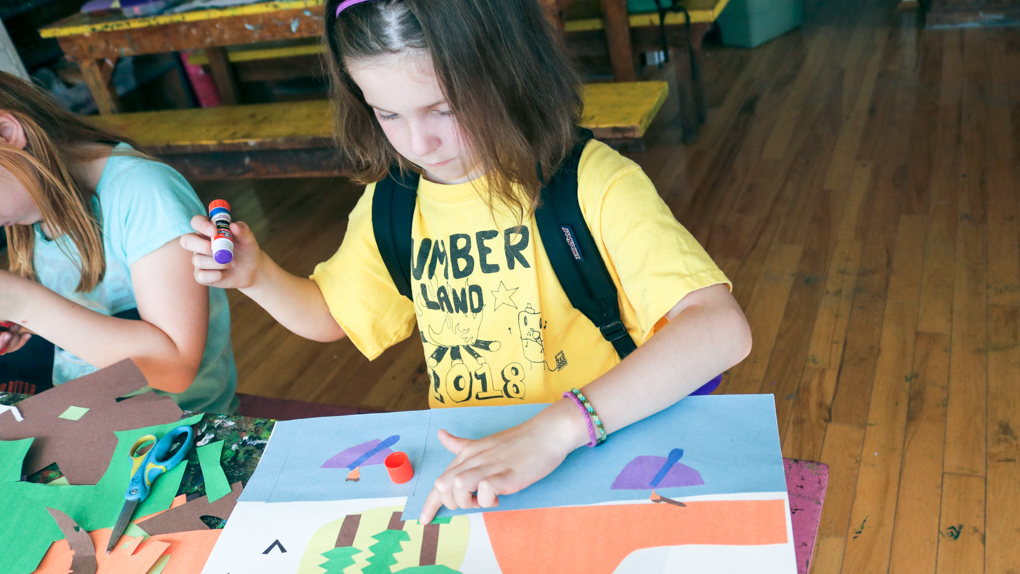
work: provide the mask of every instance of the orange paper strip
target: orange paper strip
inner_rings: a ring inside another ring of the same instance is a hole
[[[610,573],[632,552],[638,549],[689,544],[750,545],[778,544],[788,542],[784,500],[759,501],[709,501],[687,502],[685,507],[663,504],[642,504],[565,507],[484,513],[483,517],[498,564],[504,574],[543,572],[583,572],[587,574]]]

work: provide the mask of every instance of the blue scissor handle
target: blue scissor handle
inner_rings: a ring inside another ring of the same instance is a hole
[[[153,482],[159,475],[173,468],[183,461],[193,442],[193,432],[190,426],[183,425],[166,433],[162,438],[157,441],[155,435],[146,435],[139,438],[131,448],[130,455],[133,460],[132,474],[126,495],[126,500],[136,500],[140,502],[146,499]],[[172,456],[167,457],[176,439],[182,435],[186,435],[183,443]],[[144,455],[136,455],[137,451],[148,442],[156,442]]]

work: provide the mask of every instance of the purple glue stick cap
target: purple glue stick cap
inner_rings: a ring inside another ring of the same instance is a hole
[[[222,264],[226,264],[231,262],[233,255],[231,251],[223,249],[225,250],[219,250],[214,253],[214,259],[217,263]]]

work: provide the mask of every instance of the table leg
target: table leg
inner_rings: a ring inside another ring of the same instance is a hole
[[[669,48],[671,59],[673,63],[675,74],[680,118],[682,130],[682,139],[685,144],[691,144],[697,139],[699,123],[695,100],[696,91],[693,86],[691,59],[685,43],[672,43]]]
[[[205,49],[211,71],[211,75],[218,91],[222,104],[229,105],[237,105],[240,101],[237,83],[233,68],[230,63],[225,49],[221,47],[211,47]]]
[[[637,80],[632,53],[629,20],[626,0],[600,0],[604,25],[614,77],[617,82],[629,82]]]
[[[704,87],[701,74],[702,64],[702,42],[704,37],[710,29],[709,24],[701,23],[696,23],[691,25],[691,45],[693,49],[691,77],[694,101],[698,116],[699,123],[704,123],[707,118],[707,111]]]
[[[85,60],[78,63],[85,81],[92,95],[100,114],[113,114],[121,111],[121,104],[115,90],[110,84],[114,65],[105,60]]]

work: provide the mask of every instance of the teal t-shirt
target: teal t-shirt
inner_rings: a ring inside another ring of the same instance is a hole
[[[190,185],[177,171],[162,163],[127,155],[111,155],[101,176],[92,205],[101,221],[106,265],[104,279],[91,292],[75,293],[81,275],[75,263],[80,260],[75,245],[64,236],[49,241],[42,233],[39,224],[35,225],[34,267],[39,282],[62,296],[97,312],[110,316],[137,308],[131,280],[130,265],[172,240],[191,232],[190,219],[206,211]],[[237,377],[230,337],[230,316],[227,298],[223,289],[209,288],[210,313],[206,347],[195,381],[186,391],[179,393],[156,392],[173,398],[182,408],[193,411],[232,414],[236,412],[238,403],[235,393]],[[95,367],[58,346],[54,353],[53,384],[58,385],[96,371]],[[118,144],[116,151],[131,150],[127,144]]]

